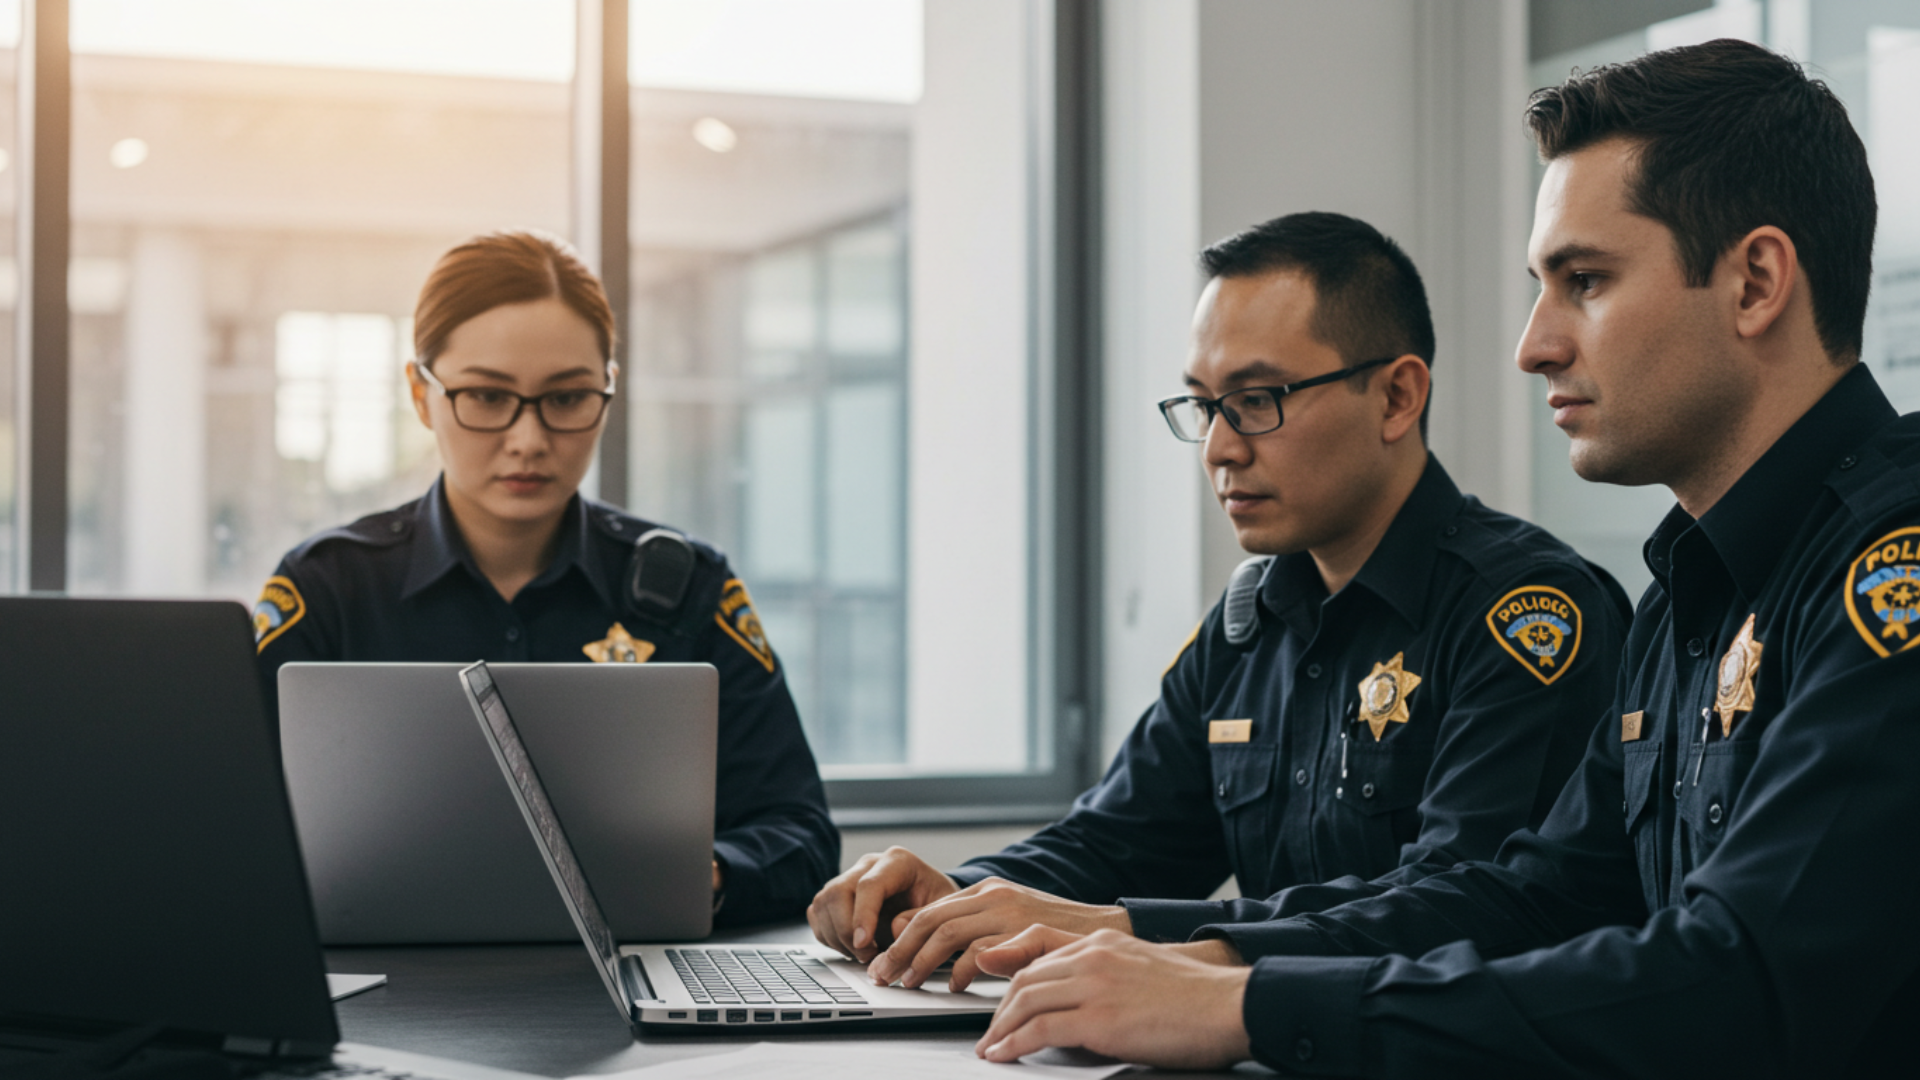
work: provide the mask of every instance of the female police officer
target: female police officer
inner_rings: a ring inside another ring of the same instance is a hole
[[[715,665],[720,679],[714,882],[721,919],[740,922],[796,915],[837,867],[839,840],[791,697],[744,586],[718,551],[584,497],[580,492],[619,372],[611,357],[614,318],[600,283],[564,244],[537,233],[505,232],[476,237],[444,254],[422,287],[413,324],[416,358],[407,369],[415,410],[436,438],[444,472],[419,500],[313,536],[285,556],[255,609],[259,662],[272,699],[278,667],[289,661],[701,661]]]

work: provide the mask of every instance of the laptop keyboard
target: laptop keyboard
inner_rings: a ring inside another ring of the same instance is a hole
[[[687,991],[700,1004],[866,1005],[866,999],[855,989],[847,985],[820,960],[802,951],[709,948],[693,949],[668,949],[664,951]]]

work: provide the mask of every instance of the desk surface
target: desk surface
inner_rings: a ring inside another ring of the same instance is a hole
[[[555,1077],[631,1069],[681,1058],[737,1050],[758,1041],[803,1040],[812,1044],[889,1042],[920,1049],[970,1047],[977,1035],[965,1032],[834,1034],[776,1033],[763,1029],[732,1037],[665,1036],[636,1039],[609,999],[581,944],[338,948],[327,950],[328,970],[343,973],[384,973],[390,983],[336,1003],[344,1040]],[[811,939],[804,925],[795,923],[749,932],[716,935],[715,941],[792,942]]]

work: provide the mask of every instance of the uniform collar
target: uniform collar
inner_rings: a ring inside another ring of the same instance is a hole
[[[460,533],[446,498],[443,477],[437,477],[415,511],[411,557],[400,598],[410,598],[458,567],[465,567],[476,582],[485,582]],[[563,514],[559,544],[553,562],[526,587],[533,588],[554,582],[576,565],[605,602],[612,607],[613,590],[605,572],[589,556],[587,545],[588,529],[586,500],[576,492]]]
[[[1423,623],[1429,580],[1443,528],[1457,514],[1464,497],[1441,464],[1429,453],[1424,471],[1377,546],[1350,583],[1377,595],[1416,627]],[[1260,599],[1269,609],[1284,618],[1303,601],[1323,599],[1326,593],[1310,553],[1301,552],[1279,558],[1279,564],[1267,575]]]
[[[1642,548],[1646,563],[1665,588],[1672,565],[1672,549],[1678,537],[1697,523],[1746,599],[1758,598],[1787,544],[1842,457],[1899,415],[1864,364],[1856,364],[1767,450],[1697,522],[1676,504]]]

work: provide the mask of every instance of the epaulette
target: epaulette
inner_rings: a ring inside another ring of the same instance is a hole
[[[1256,637],[1260,628],[1257,606],[1257,595],[1266,571],[1273,558],[1269,556],[1255,556],[1245,560],[1236,568],[1230,580],[1223,603],[1223,624],[1227,641],[1237,647],[1244,647]]]
[[[297,559],[328,543],[342,541],[377,548],[391,547],[406,540],[412,533],[414,516],[417,506],[416,502],[362,517],[348,524],[328,529],[309,537],[289,553],[289,558]]]

